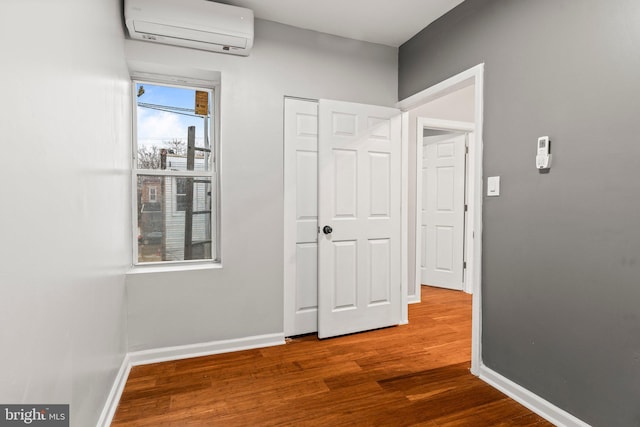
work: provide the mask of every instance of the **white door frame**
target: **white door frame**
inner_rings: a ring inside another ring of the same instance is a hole
[[[416,135],[416,172],[417,176],[416,189],[416,200],[415,259],[416,274],[415,279],[415,289],[420,289],[421,284],[421,262],[423,242],[421,237],[422,231],[422,188],[423,136],[423,130],[425,129],[459,132],[469,135],[475,131],[474,123],[444,120],[418,117]],[[472,275],[473,259],[473,248],[469,246],[473,241],[467,237],[473,234],[473,185],[472,168],[468,164],[465,169],[465,204],[469,204],[469,210],[465,216],[464,230],[465,258],[468,268],[464,275],[464,292],[473,293],[473,279]],[[471,138],[467,142],[469,149],[469,159],[473,157],[474,142]]]
[[[481,342],[481,313],[482,301],[481,297],[482,257],[482,226],[483,172],[482,168],[483,152],[483,114],[484,64],[479,64],[401,101],[396,106],[403,111],[408,111],[455,91],[473,84],[475,85],[474,107],[475,106],[473,131],[475,135],[473,156],[470,155],[470,165],[473,169],[472,177],[473,181],[473,203],[474,207],[473,220],[474,230],[472,275],[471,279],[473,288],[472,305],[472,338],[471,371],[475,376],[479,375],[482,363]],[[409,143],[407,132],[403,132],[403,142],[407,148]],[[408,234],[404,233],[403,238],[403,247],[408,247]],[[403,199],[403,212],[408,212],[408,203]],[[405,173],[403,177],[407,180],[402,187],[406,189],[408,184],[408,178]]]

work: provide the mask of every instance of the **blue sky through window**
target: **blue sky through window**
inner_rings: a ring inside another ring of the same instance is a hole
[[[186,146],[188,126],[196,126],[196,145],[200,146],[204,145],[204,117],[195,115],[195,89],[182,88],[144,83],[136,83],[136,94],[143,93],[137,97],[137,135],[139,147],[146,147],[171,148],[170,141],[181,140]],[[143,87],[144,91],[139,90]]]

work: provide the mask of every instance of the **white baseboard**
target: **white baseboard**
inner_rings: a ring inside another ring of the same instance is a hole
[[[284,333],[278,333],[264,335],[194,344],[146,350],[127,353],[118,372],[98,422],[97,427],[108,427],[113,419],[127,380],[132,367],[142,365],[210,355],[266,347],[285,344]]]
[[[586,423],[535,394],[485,366],[481,364],[479,377],[487,383],[542,417],[556,426],[561,427],[591,427]]]
[[[161,348],[131,352],[128,355],[132,366],[142,365],[210,355],[272,346],[285,344],[284,333],[272,334],[217,341],[179,346]]]
[[[409,295],[408,298],[408,304],[413,304],[420,303],[421,301],[420,297],[416,295]]]
[[[109,427],[115,413],[122,394],[131,369],[131,366],[128,355],[126,353],[112,386],[106,402],[97,424],[98,427]]]

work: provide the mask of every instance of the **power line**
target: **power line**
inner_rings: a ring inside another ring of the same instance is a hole
[[[166,136],[162,137],[144,136],[139,136],[138,138],[139,142],[141,140],[160,140],[165,141],[171,139],[184,140],[187,138],[182,135],[180,136]],[[203,141],[205,137],[196,137],[195,140],[198,141]]]
[[[193,114],[188,114],[181,111],[195,112],[194,109],[183,108],[177,107],[172,107],[155,104],[141,103],[136,104],[140,107],[150,109],[182,115],[192,117],[204,118],[205,116]]]
[[[139,101],[138,106],[148,107],[151,108],[153,107],[169,109],[180,111],[191,112],[195,112],[195,109],[180,107],[163,105],[159,104],[145,103],[140,102]]]

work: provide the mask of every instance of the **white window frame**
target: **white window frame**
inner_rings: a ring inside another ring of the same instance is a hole
[[[162,267],[210,264],[221,264],[220,231],[220,185],[219,166],[220,152],[219,148],[220,126],[220,86],[219,82],[158,75],[147,75],[143,77],[132,76],[131,89],[132,107],[131,184],[132,191],[131,195],[132,257],[132,264],[134,268]],[[211,228],[211,259],[146,262],[139,262],[138,257],[138,213],[137,182],[139,176],[156,176],[177,178],[182,177],[199,177],[206,176],[211,179],[212,192],[216,196],[212,199]],[[207,171],[178,171],[154,169],[138,169],[138,158],[137,123],[138,125],[136,85],[141,84],[158,85],[193,90],[207,91],[211,93],[209,137],[211,149],[211,154]]]

